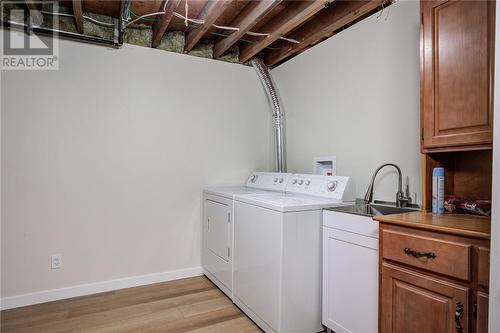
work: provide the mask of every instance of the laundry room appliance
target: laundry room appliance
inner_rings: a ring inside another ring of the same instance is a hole
[[[334,210],[323,210],[323,296],[322,317],[323,323],[328,329],[338,333],[367,332],[378,332],[378,304],[379,260],[378,249],[379,241],[378,237],[379,229],[378,222],[369,217],[334,211]]]
[[[284,192],[287,183],[292,174],[280,173],[253,172],[248,179],[246,186],[220,187],[208,187],[203,190],[203,219],[202,228],[203,232],[202,251],[202,262],[204,274],[228,296],[232,299],[233,271],[233,266],[232,255],[233,251],[234,199],[235,195],[266,195]]]
[[[266,332],[284,333],[293,332],[310,333],[322,331],[321,318],[321,263],[322,208],[350,204],[355,200],[354,187],[350,177],[310,175],[292,175],[286,189],[286,193],[270,195],[236,195],[234,205],[235,224],[234,237],[234,270],[233,301],[255,322]]]

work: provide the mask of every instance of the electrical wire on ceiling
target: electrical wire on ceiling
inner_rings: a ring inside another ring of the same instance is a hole
[[[114,27],[114,24],[112,23],[108,23],[99,21],[91,17],[84,15],[82,15],[83,18],[92,22],[96,23],[96,24],[108,27]],[[41,13],[49,15],[54,15],[64,17],[69,17],[74,18],[74,14],[57,13],[45,11],[42,10]]]
[[[378,22],[379,21],[383,14],[386,9],[385,3],[382,3],[381,8],[382,6],[382,9],[376,18]],[[391,6],[389,6],[385,17],[384,21],[387,21],[391,8]],[[396,1],[397,0],[393,0],[388,4],[394,4]]]
[[[203,24],[206,22],[200,19],[192,19],[188,17],[188,13],[189,9],[188,0],[185,0],[185,16],[177,12],[173,12],[173,15],[184,20],[186,27],[188,27],[190,23],[199,24]],[[167,0],[164,4],[162,12],[157,12],[145,14],[140,16],[133,14],[136,18],[131,21],[127,22],[127,26],[143,19],[151,16],[162,15],[166,13]],[[237,27],[223,26],[212,24],[212,26],[218,29],[225,30],[238,31],[241,30]],[[248,31],[244,33],[253,36],[268,37],[272,34],[268,33],[265,33]],[[290,42],[291,43],[299,44],[300,41],[290,38],[280,36],[278,39]]]
[[[132,24],[139,21],[159,21],[155,18],[149,18],[152,16],[162,15],[166,13],[167,0],[164,4],[162,11],[145,14],[140,16],[134,13],[130,9],[129,11],[135,18],[131,20],[129,16],[128,22],[126,24],[127,27]],[[177,12],[173,12],[173,15],[183,20],[187,27],[191,24],[189,23],[203,25],[205,21],[200,19],[189,18],[188,15],[189,10],[188,1],[186,0],[185,5],[185,16]],[[109,27],[113,27],[114,23],[108,23],[100,21],[88,16],[83,15],[83,18],[101,26]],[[212,24],[213,27],[222,30],[239,31],[241,28],[235,27],[218,25],[216,24]],[[245,34],[258,37],[268,37],[272,34],[268,33],[247,31]],[[40,11],[44,14],[75,18],[73,14],[56,13],[45,11]],[[291,43],[299,44],[301,41],[281,36],[278,39],[290,42]],[[231,36],[226,34],[210,32],[210,34],[217,36],[226,37]],[[256,44],[255,41],[244,39],[240,39],[241,41],[252,44]],[[266,47],[268,49],[278,50],[280,48]]]
[[[231,35],[220,33],[214,32],[210,32],[211,35],[223,37],[228,37]],[[239,41],[244,42],[250,44],[256,44],[257,42],[250,40],[242,38],[240,38]],[[282,48],[276,47],[267,46],[265,49],[272,50],[279,50]]]
[[[102,26],[109,27],[114,27],[114,24],[99,21],[89,16],[83,15],[83,18]],[[41,11],[41,13],[49,15],[53,15],[65,17],[69,17],[74,18],[74,14],[58,13],[51,12],[45,11]],[[224,37],[229,37],[231,34],[226,34],[214,32],[210,32],[208,33],[215,36]],[[248,39],[240,38],[239,41],[244,42],[250,44],[256,44],[257,42]],[[267,46],[266,49],[271,50],[279,50],[282,48]],[[214,26],[221,29],[224,28],[228,28],[228,30],[235,29],[239,28],[226,27],[215,25]],[[257,36],[266,35],[268,34],[256,33],[249,33],[249,35],[255,35]],[[141,20],[154,21],[158,21],[155,19],[144,18]],[[143,26],[139,25],[134,25],[136,26],[130,27],[135,29]],[[138,15],[130,11],[133,16],[139,17]],[[144,27],[149,29],[149,26]],[[181,15],[183,19],[185,17]]]

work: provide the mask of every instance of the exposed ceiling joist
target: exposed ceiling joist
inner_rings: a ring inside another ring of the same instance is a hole
[[[124,35],[130,10],[131,6],[132,0],[121,0],[120,3],[120,7],[118,25],[119,23],[118,32],[118,40],[116,41],[119,45],[123,44],[124,40]]]
[[[80,0],[72,0],[73,12],[75,19],[76,26],[78,33],[83,34],[83,14],[82,1]]]
[[[282,11],[277,19],[273,20],[260,29],[262,32],[271,33],[268,37],[263,38],[258,42],[254,44],[242,47],[240,50],[240,62],[246,62],[265,48],[277,40],[282,36],[287,34],[319,11],[324,8],[326,1],[324,0],[318,0],[314,1],[292,1],[287,8]]]
[[[354,21],[381,6],[386,0],[380,0],[364,1],[354,0],[352,1],[334,1],[329,7],[305,24],[291,37],[299,41],[299,44],[291,44],[276,51],[270,52],[264,59],[267,66],[272,66],[300,51],[330,36],[335,31]]]
[[[228,26],[238,27],[239,31],[234,32],[226,38],[222,38],[217,41],[214,46],[214,56],[218,58],[248,32],[251,28],[277,5],[283,0],[260,0],[256,1],[251,1]]]
[[[29,10],[40,10],[41,8],[41,3],[37,1],[33,0],[25,0],[26,6],[27,6]]]
[[[36,1],[37,0],[25,0],[25,3],[29,11],[29,19],[28,28],[31,32],[35,26],[36,27],[37,27],[41,25],[43,21],[43,14],[41,13],[42,5],[41,3]]]
[[[157,47],[159,44],[167,28],[170,23],[173,16],[174,12],[178,6],[181,0],[163,0],[159,11],[164,11],[164,14],[156,16],[157,20],[152,27],[153,31],[152,43],[152,47]]]
[[[232,1],[209,0],[203,9],[201,13],[198,18],[199,19],[204,21],[204,23],[188,31],[186,38],[185,51],[188,52],[192,50],[209,29],[210,29],[217,19],[224,11],[231,2]]]
[[[221,58],[234,45],[239,45],[239,62],[243,63],[262,53],[266,65],[273,66],[279,64],[366,17],[377,10],[384,4],[388,5],[394,0],[70,0],[58,0],[62,7],[73,8],[75,26],[68,31],[76,30],[85,38],[92,38],[83,34],[84,12],[94,13],[112,18],[115,24],[112,44],[118,46],[124,42],[124,32],[131,19],[151,27],[152,38],[131,38],[130,42],[140,45],[149,44],[153,47],[158,47],[167,30],[185,33],[185,44],[184,51],[191,52],[203,37],[209,39],[214,43],[213,50],[208,49],[198,55],[214,58]],[[33,29],[43,18],[41,11],[42,0],[23,0],[30,11],[32,19],[28,28]],[[184,4],[189,4],[187,14],[190,24],[186,24],[181,20],[174,19],[178,12],[182,18]],[[238,53],[228,55],[228,60],[238,62]],[[226,37],[213,37],[222,34]],[[175,52],[183,52],[177,48]],[[247,37],[248,32],[253,36]]]

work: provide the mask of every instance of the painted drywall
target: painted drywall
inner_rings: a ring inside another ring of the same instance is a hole
[[[498,315],[500,312],[500,117],[494,116],[494,138],[493,161],[493,187],[492,202],[494,203],[492,209],[491,243],[490,272],[490,286],[489,323],[489,332],[500,332],[500,318]],[[495,82],[500,82],[500,20],[496,20],[496,24],[495,63]],[[500,115],[500,91],[497,83],[494,96],[495,104],[495,115]],[[500,18],[500,6],[496,6],[496,17]]]
[[[267,169],[269,165],[271,135],[269,107],[260,82],[251,67],[128,45],[119,50],[60,40],[59,71],[11,71],[2,73],[1,103],[2,129],[2,258],[2,297],[148,274],[200,267],[200,208],[201,190],[204,185],[242,184],[252,170]],[[50,270],[50,254],[63,254],[63,269]]]
[[[287,131],[287,151],[289,172],[312,172],[313,157],[334,155],[337,159],[337,174],[352,176],[355,180],[358,197],[363,197],[372,174],[377,167],[386,162],[395,162],[410,179],[410,191],[413,198],[417,192],[417,201],[421,203],[421,161],[419,151],[419,11],[418,1],[398,1],[383,12],[373,15],[272,70],[285,107]],[[375,199],[395,201],[397,182],[394,170],[388,169],[378,177],[375,189]]]

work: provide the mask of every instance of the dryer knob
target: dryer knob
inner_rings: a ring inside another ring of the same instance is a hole
[[[274,181],[274,183],[277,183],[278,182],[278,178],[275,178]]]
[[[279,182],[280,184],[284,182],[284,179],[282,178],[280,178]]]
[[[301,185],[304,183],[304,180],[300,180],[298,184]]]
[[[311,183],[310,179],[309,181],[308,179],[305,184],[307,186],[309,186]]]
[[[336,189],[337,185],[338,184],[334,181],[330,181],[332,182],[327,183],[327,187],[328,191],[332,192]]]
[[[294,179],[292,182],[292,184],[297,184],[298,180],[297,182],[297,179]]]
[[[254,174],[253,176],[252,174],[251,180],[250,178],[251,183],[255,183],[258,177],[258,176]]]

